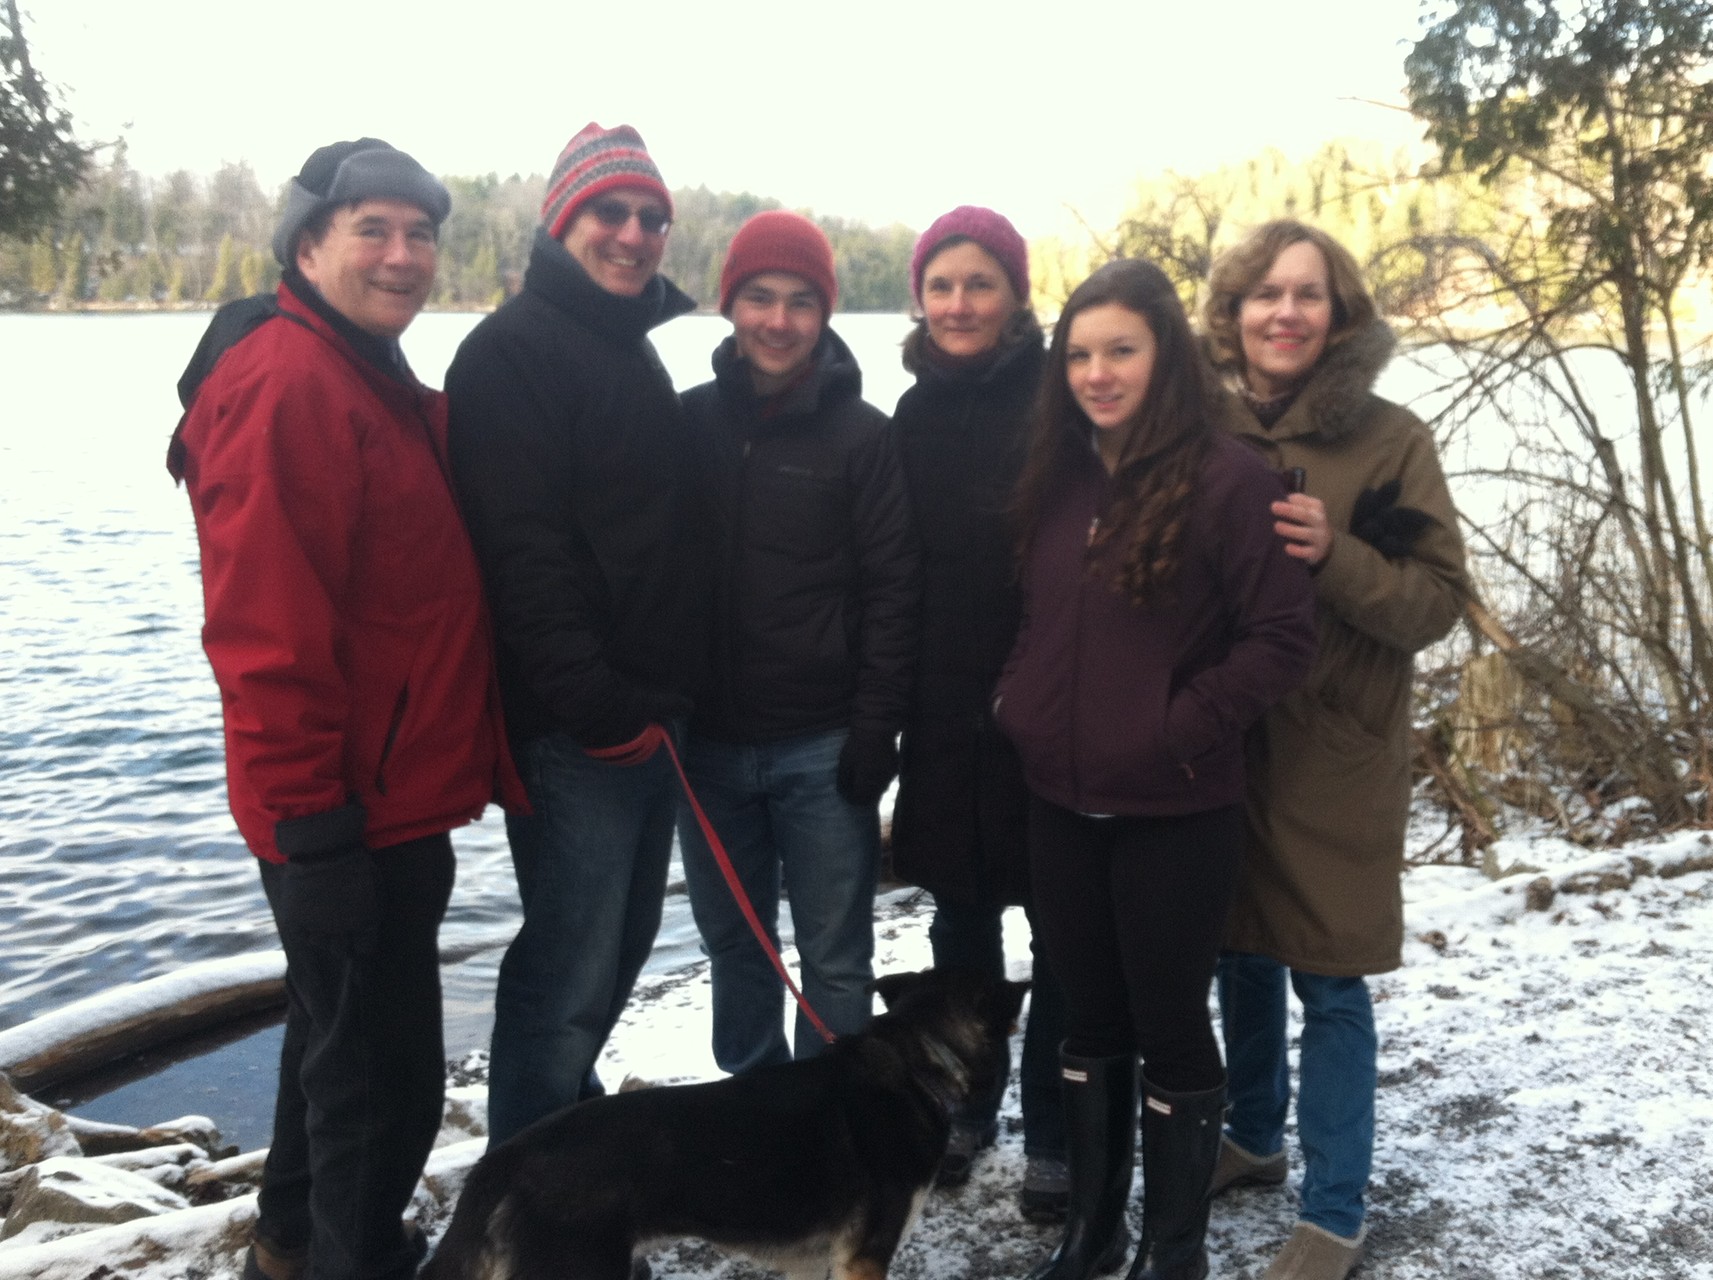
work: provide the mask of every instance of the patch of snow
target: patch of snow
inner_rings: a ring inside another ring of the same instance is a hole
[[[1710,853],[1708,837],[1694,832],[1595,853],[1556,839],[1506,842],[1499,864],[1529,869],[1493,882],[1471,867],[1413,867],[1407,874],[1405,966],[1371,981],[1381,1042],[1377,1140],[1365,1276],[1375,1280],[1713,1280],[1713,1053],[1713,870],[1687,870]],[[1024,1157],[1014,1080],[996,1147],[982,1156],[967,1187],[934,1193],[891,1269],[894,1280],[1015,1280],[1056,1244],[1059,1229],[1025,1224],[1014,1208]],[[237,1280],[253,1197],[34,1246],[0,1245],[0,1280],[81,1280],[122,1258],[128,1280]],[[706,965],[646,977],[601,1059],[609,1086],[632,1074],[654,1081],[712,1078]],[[1213,1274],[1223,1280],[1258,1280],[1294,1225],[1301,1160],[1294,1130],[1286,1135],[1293,1176],[1285,1188],[1234,1191],[1214,1204],[1209,1240]],[[877,904],[877,970],[915,969],[928,963],[929,899],[901,890]],[[420,1220],[436,1235],[485,1140],[471,1136],[435,1151],[415,1206]],[[690,1240],[652,1251],[656,1275],[677,1280],[755,1280],[767,1273]],[[1027,973],[1026,925],[1014,911],[1006,919],[1014,977]],[[1546,910],[1530,910],[1530,885],[1544,875],[1556,889]],[[473,1113],[469,1086],[458,1093]]]

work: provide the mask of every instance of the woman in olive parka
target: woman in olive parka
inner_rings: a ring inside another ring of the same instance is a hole
[[[1266,1277],[1340,1280],[1360,1261],[1373,1142],[1377,1044],[1365,976],[1398,967],[1402,940],[1401,857],[1410,796],[1413,655],[1452,629],[1469,594],[1457,517],[1429,430],[1416,416],[1372,391],[1396,344],[1349,253],[1322,231],[1289,219],[1264,224],[1214,263],[1203,315],[1208,354],[1226,384],[1220,419],[1301,489],[1274,506],[1277,530],[1315,575],[1319,654],[1310,676],[1268,713],[1251,740],[1248,780],[1249,845],[1219,973],[1232,1109],[1214,1188],[1284,1182],[1288,1166],[1282,1138],[1290,1093],[1286,1057],[1286,977],[1304,1007],[1297,1123],[1305,1165],[1299,1226]]]

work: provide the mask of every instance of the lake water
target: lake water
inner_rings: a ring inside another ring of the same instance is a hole
[[[174,384],[208,320],[206,314],[0,316],[0,818],[0,1029],[95,992],[158,975],[191,961],[273,948],[277,943],[256,873],[226,809],[217,690],[198,641],[202,610],[194,530],[187,501],[164,470],[165,445],[179,414]],[[454,834],[460,874],[442,940],[491,939],[513,928],[519,916],[501,820],[494,810],[483,822]],[[863,364],[868,399],[889,411],[908,382],[897,347],[909,324],[902,316],[851,315],[834,321]],[[244,1098],[241,1080],[216,1098],[133,1115],[129,1109],[158,1105],[122,1092],[84,1111],[99,1118],[155,1121],[193,1109],[214,1115],[231,1136],[266,1138],[266,1115]],[[730,328],[719,317],[689,316],[656,330],[656,345],[680,389],[709,378],[708,354]],[[458,1051],[484,1040],[494,955],[448,975],[449,1050]],[[405,334],[406,351],[423,380],[435,386],[474,315],[428,314]],[[694,930],[681,900],[670,907],[655,969],[694,961]],[[271,1094],[270,1044],[265,1038],[232,1070],[264,1077],[261,1097]]]
[[[217,692],[199,643],[201,604],[194,531],[186,499],[164,471],[164,448],[178,414],[175,381],[207,322],[206,314],[0,316],[0,808],[0,1029],[90,994],[167,972],[187,962],[274,948],[276,940],[254,868],[226,810]],[[278,1031],[250,1036],[187,1067],[162,1068],[158,1059],[132,1064],[148,1078],[78,1102],[94,1118],[147,1123],[191,1111],[208,1114],[245,1146],[266,1142]],[[460,876],[442,938],[448,943],[505,938],[519,918],[501,820],[495,814],[455,834]],[[908,322],[901,316],[855,315],[834,322],[863,365],[867,398],[888,411],[909,382],[897,356]],[[489,951],[447,972],[448,1049],[456,1054],[485,1042],[497,952]],[[680,389],[707,379],[709,353],[729,329],[719,317],[691,316],[656,330],[655,343]],[[436,385],[474,315],[429,314],[404,336],[407,351],[423,380]],[[696,962],[695,932],[680,897],[670,905],[652,967],[657,974]],[[1399,360],[1381,382],[1381,393],[1421,405],[1442,374]],[[1446,457],[1458,501],[1475,501],[1465,455]],[[1622,421],[1621,382],[1604,382],[1613,421]],[[1498,433],[1475,432],[1465,438],[1491,450],[1506,447]]]

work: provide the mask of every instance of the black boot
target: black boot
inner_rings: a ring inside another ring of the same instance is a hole
[[[1205,1245],[1213,1173],[1219,1157],[1226,1100],[1226,1086],[1194,1093],[1168,1093],[1143,1080],[1142,1132],[1144,1189],[1143,1241],[1127,1280],[1201,1280],[1209,1274]]]
[[[1125,1212],[1133,1175],[1137,1093],[1135,1056],[1130,1054],[1100,1058],[1080,1058],[1061,1051],[1061,1081],[1064,1099],[1069,1177],[1069,1207],[1064,1238],[1051,1256],[1031,1272],[1027,1280],[1083,1280],[1115,1270],[1122,1263],[1129,1241]]]

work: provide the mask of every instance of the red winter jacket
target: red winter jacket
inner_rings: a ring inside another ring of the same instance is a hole
[[[381,372],[282,284],[278,292],[279,316],[265,321],[225,352],[200,387],[179,427],[170,466],[187,487],[198,531],[206,614],[203,640],[222,695],[230,805],[241,833],[257,857],[283,862],[279,824],[288,823],[290,853],[357,837],[372,849],[446,831],[476,818],[492,798],[523,808],[523,793],[508,752],[493,673],[491,636],[478,570],[445,470],[446,412],[444,395]]]

